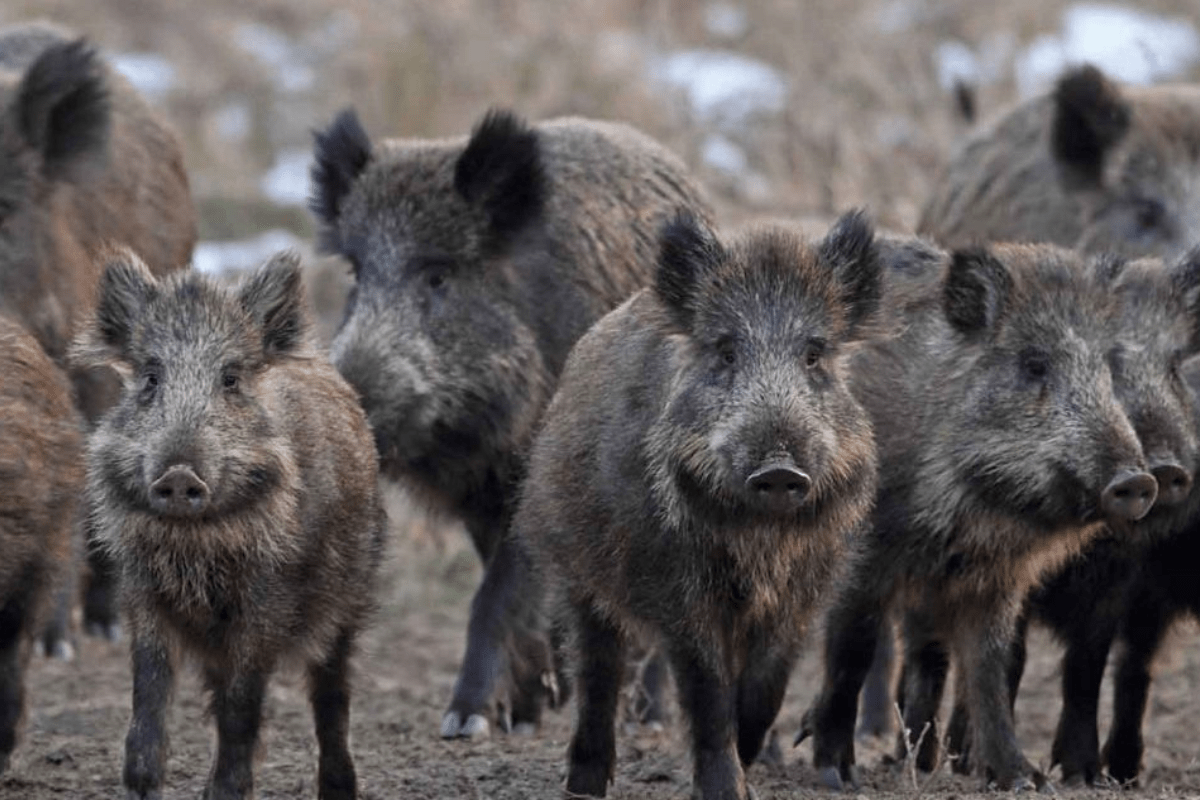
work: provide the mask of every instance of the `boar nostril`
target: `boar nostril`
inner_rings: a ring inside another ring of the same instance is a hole
[[[1101,505],[1104,512],[1108,516],[1127,521],[1135,521],[1141,519],[1149,511],[1157,496],[1158,484],[1153,476],[1144,472],[1123,471],[1113,478],[1102,494]]]
[[[806,496],[811,486],[811,479],[806,473],[792,466],[778,465],[771,465],[758,470],[747,478],[746,487],[754,496],[771,501],[776,498],[786,502],[798,502]]]
[[[150,487],[151,505],[159,513],[175,516],[197,515],[207,507],[210,496],[210,489],[189,466],[177,464],[168,468]]]
[[[1158,490],[1157,503],[1165,505],[1176,505],[1186,500],[1192,485],[1192,479],[1188,471],[1176,464],[1167,463],[1154,466],[1151,471],[1158,484]]]

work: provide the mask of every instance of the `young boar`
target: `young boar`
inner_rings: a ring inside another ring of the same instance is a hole
[[[917,231],[953,248],[988,241],[1046,242],[1077,248],[1088,253],[1120,252],[1128,256],[1157,255],[1175,259],[1200,239],[1200,87],[1183,85],[1143,87],[1117,85],[1092,66],[1079,66],[1064,73],[1052,93],[1021,104],[993,124],[976,133],[954,157],[922,212]]]
[[[1191,491],[1200,463],[1200,412],[1192,385],[1200,376],[1188,359],[1200,349],[1200,253],[1193,252],[1168,268],[1158,259],[1144,259],[1127,264],[1115,259],[1111,265],[1121,316],[1109,356],[1116,396],[1129,415],[1160,489],[1153,509],[1130,530],[1124,526],[1093,542],[1084,553],[1038,587],[1028,599],[1025,618],[1045,623],[1066,646],[1062,669],[1063,708],[1051,753],[1051,765],[1061,765],[1064,782],[1094,781],[1101,767],[1097,723],[1100,686],[1111,645],[1123,626],[1139,642],[1155,641],[1152,631],[1170,613],[1148,612],[1142,620],[1130,617],[1136,606],[1149,607],[1150,601],[1135,602],[1141,583],[1148,578],[1155,584],[1154,595],[1170,580],[1168,575],[1154,576],[1155,554],[1173,548],[1162,540],[1186,535],[1200,508],[1200,493]],[[959,705],[950,724],[950,747],[961,756],[954,763],[956,768],[967,761],[968,743],[964,741],[968,709]],[[1024,624],[1020,626],[1010,663],[1010,699],[1014,699],[1024,665]],[[1124,781],[1136,776],[1138,753],[1131,774],[1114,764],[1110,773]],[[1132,733],[1140,740],[1140,710]],[[1117,707],[1125,707],[1120,682]],[[1138,657],[1126,655],[1123,662],[1131,665]]]
[[[0,210],[0,310],[25,326],[60,367],[67,368],[65,353],[81,319],[94,307],[99,273],[96,258],[103,244],[110,241],[130,246],[161,272],[187,266],[196,237],[196,218],[179,144],[165,120],[83,39],[52,25],[36,23],[0,29]],[[70,368],[76,402],[90,426],[115,401],[120,385],[112,371],[75,367]],[[109,566],[95,556],[83,614],[88,628],[114,639],[117,627]]]
[[[496,614],[525,570],[506,536],[534,431],[573,343],[594,321],[651,280],[659,225],[675,207],[687,207],[706,220],[709,208],[678,159],[650,139],[624,125],[571,118],[528,125],[509,112],[489,112],[468,137],[429,141],[389,140],[373,145],[351,110],[316,136],[313,210],[319,221],[323,248],[350,260],[356,283],[332,346],[333,362],[358,392],[371,424],[384,473],[403,482],[435,506],[463,520],[487,571],[473,604],[466,653],[442,729],[443,737],[470,736],[486,732],[493,707],[501,726],[537,720],[541,688],[551,670],[548,644],[535,627]]]
[[[318,789],[320,798],[353,798],[356,792],[354,767],[348,748],[349,660],[355,638],[372,606],[372,587],[385,533],[373,441],[354,393],[315,349],[308,331],[298,258],[279,254],[232,290],[196,273],[178,273],[157,281],[135,255],[123,250],[108,258],[95,317],[76,342],[75,355],[85,363],[112,364],[124,375],[124,392],[92,437],[88,451],[88,498],[98,539],[120,570],[120,593],[131,631],[133,715],[126,741],[124,783],[133,798],[161,796],[167,748],[165,718],[179,654],[194,658],[202,670],[217,728],[217,754],[205,796],[212,799],[249,797],[253,792],[252,765],[268,678],[281,662],[301,662],[307,670],[319,751]]]
[[[846,355],[869,327],[879,298],[879,271],[871,228],[858,213],[844,216],[820,244],[810,244],[783,228],[756,228],[723,244],[692,217],[682,214],[664,229],[655,282],[597,323],[573,350],[533,451],[514,528],[539,569],[556,586],[577,635],[579,717],[569,751],[568,794],[605,795],[615,761],[614,725],[625,644],[633,633],[658,637],[673,669],[681,705],[691,722],[696,797],[746,798],[744,767],[754,759],[778,711],[805,627],[870,504],[875,490],[875,453],[868,418],[850,393],[843,368]]]
[[[50,360],[36,341],[16,322],[0,314],[0,773],[7,768],[24,708],[24,675],[32,644],[49,609],[56,583],[64,576],[71,553],[70,534],[83,484],[83,445],[81,427],[65,375]]]
[[[827,784],[838,787],[854,779],[854,723],[859,690],[871,659],[881,618],[891,604],[903,611],[909,660],[950,650],[959,667],[971,712],[978,772],[1006,789],[1045,782],[1017,747],[1007,700],[1005,660],[1024,598],[1041,577],[1057,569],[1103,529],[1106,518],[1131,522],[1146,515],[1157,491],[1131,423],[1115,396],[1107,358],[1117,311],[1107,272],[1053,246],[998,245],[954,251],[924,305],[915,302],[902,334],[864,349],[852,364],[854,392],[872,417],[880,456],[880,489],[871,532],[842,582],[827,621],[825,681],[797,739],[813,734],[814,761]],[[933,725],[945,675],[931,666],[926,681],[904,681],[904,727],[930,747],[921,758],[928,766],[939,735]]]

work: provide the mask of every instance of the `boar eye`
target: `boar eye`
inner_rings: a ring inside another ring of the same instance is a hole
[[[160,379],[157,371],[153,369],[147,369],[142,375],[138,398],[140,402],[147,403],[153,399],[159,385]]]
[[[1023,376],[1029,381],[1043,381],[1048,375],[1050,366],[1048,354],[1036,350],[1023,352],[1020,357],[1020,369]]]
[[[717,343],[717,351],[722,364],[728,366],[733,366],[737,361],[736,348],[731,340],[726,339]]]
[[[238,391],[240,383],[240,377],[236,372],[230,371],[226,371],[222,376],[222,386],[225,391],[232,393]]]
[[[806,345],[803,358],[804,366],[808,369],[815,369],[821,366],[825,354],[826,346],[822,340],[812,340]]]
[[[429,275],[427,279],[428,286],[432,289],[439,289],[444,285],[445,281],[444,276],[440,273],[435,272]]]

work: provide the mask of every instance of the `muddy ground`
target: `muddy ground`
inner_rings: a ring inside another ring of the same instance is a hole
[[[441,741],[438,722],[450,692],[461,651],[469,598],[480,573],[465,535],[417,524],[394,532],[388,560],[382,610],[361,641],[352,711],[352,743],[363,797],[372,800],[455,798],[560,798],[572,710],[547,713],[541,732],[531,738],[496,734],[484,741]],[[125,646],[86,639],[73,663],[35,659],[30,677],[28,722],[10,770],[0,781],[0,799],[123,798],[120,780],[123,741],[129,716],[130,680]],[[1147,753],[1143,789],[1104,791],[1110,796],[1158,798],[1200,796],[1200,636],[1191,628],[1181,631],[1159,669],[1146,726]],[[315,797],[316,745],[300,675],[284,672],[272,683],[257,781],[259,798]],[[619,734],[617,775],[609,797],[676,800],[690,796],[691,766],[679,724],[659,733],[627,729]],[[809,745],[789,746],[801,716],[818,687],[818,658],[810,651],[796,671],[775,729],[781,744],[782,763],[753,766],[748,775],[760,798],[831,797],[816,786]],[[166,797],[199,797],[210,762],[214,736],[194,674],[179,684],[169,722],[172,744]],[[1029,667],[1018,703],[1018,733],[1029,757],[1045,768],[1059,704],[1056,646],[1039,630],[1030,646]],[[979,789],[976,781],[953,776],[947,768],[929,776],[882,763],[891,741],[871,740],[858,743],[864,781],[859,796],[968,798]],[[1096,791],[1058,788],[1063,796],[1095,796]],[[1108,686],[1101,720],[1108,720]],[[401,504],[395,504],[398,519],[408,517]]]
[[[1041,37],[1061,34],[1067,0],[807,0],[604,0],[211,0],[200,4],[161,0],[7,0],[0,8],[0,24],[40,15],[78,28],[110,52],[149,56],[153,100],[180,129],[205,241],[237,241],[274,228],[309,243],[314,229],[302,202],[310,131],[353,103],[373,136],[460,134],[491,105],[508,105],[533,119],[570,113],[632,121],[679,152],[708,186],[725,222],[762,215],[816,222],[854,205],[867,205],[881,224],[910,230],[942,163],[967,130],[938,71],[946,53],[969,51],[977,69],[979,114],[988,118],[1019,95],[1017,63]],[[572,710],[549,713],[536,737],[444,742],[436,735],[462,650],[468,605],[481,571],[465,538],[455,526],[428,521],[397,500],[380,614],[361,640],[351,733],[364,798],[550,798],[560,796]],[[0,799],[117,798],[131,686],[125,645],[84,639],[72,663],[35,659],[30,675],[28,719],[11,767],[0,779]],[[1154,798],[1200,795],[1200,635],[1188,625],[1162,659],[1149,710],[1144,788],[1119,795]],[[648,77],[659,59],[691,48],[741,54],[768,66],[785,81],[782,96],[731,122],[690,107],[685,92],[662,87]],[[300,676],[282,673],[272,685],[257,789],[261,798],[315,797],[315,744]],[[691,768],[677,724],[660,733],[627,730],[618,740],[618,772],[610,798],[683,798],[689,796]],[[829,796],[815,788],[810,745],[788,746],[816,689],[818,660],[810,651],[794,675],[778,725],[782,761],[750,770],[759,798]],[[211,760],[212,735],[196,680],[182,679],[170,719],[173,751],[168,767],[168,797],[197,797]],[[1045,767],[1059,704],[1056,646],[1037,630],[1018,704],[1018,734],[1031,759]],[[880,763],[891,742],[860,742],[864,796],[966,798],[979,787],[944,770],[929,777]],[[343,265],[308,259],[326,335],[335,323],[345,282]],[[1169,17],[1200,18],[1197,0],[1142,0],[1135,7]],[[1194,64],[1176,79],[1200,79]],[[1107,685],[1101,719],[1109,718]]]

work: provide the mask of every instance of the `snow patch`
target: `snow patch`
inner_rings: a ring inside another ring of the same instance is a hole
[[[705,121],[731,125],[741,124],[754,114],[779,112],[783,109],[787,94],[787,84],[780,72],[763,62],[731,51],[698,49],[678,52],[655,60],[651,65],[651,77],[684,92],[694,113]]]
[[[278,152],[274,164],[260,182],[260,189],[267,198],[279,205],[302,205],[306,203],[309,195],[309,179],[311,160],[311,150],[306,148],[290,148]]]
[[[283,92],[296,93],[312,89],[316,82],[316,73],[309,63],[309,57],[304,48],[295,44],[283,33],[269,26],[258,23],[243,23],[234,29],[234,39],[239,46],[275,72],[276,84]]]
[[[711,168],[734,175],[743,174],[748,168],[748,159],[745,151],[731,140],[719,135],[711,135],[704,141],[701,152],[702,162]]]
[[[1179,17],[1169,18],[1115,5],[1081,3],[1070,7],[1063,13],[1061,33],[1039,37],[1016,58],[1015,71],[1018,88],[1022,95],[1029,96],[1042,90],[1059,76],[1067,66],[1086,62],[1093,64],[1113,78],[1127,83],[1144,84],[1180,76],[1200,60],[1200,34],[1189,20]]]
[[[176,86],[176,70],[173,64],[161,55],[148,52],[111,53],[108,57],[112,67],[127,80],[141,93],[156,100],[162,100]]]
[[[303,248],[304,244],[294,233],[284,229],[271,229],[249,239],[226,241],[203,241],[198,243],[193,251],[192,267],[197,271],[216,275],[253,269],[281,250]]]

